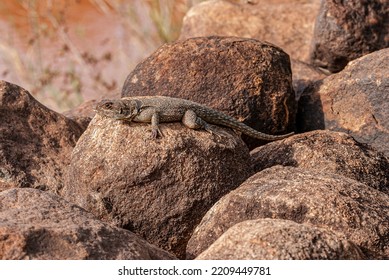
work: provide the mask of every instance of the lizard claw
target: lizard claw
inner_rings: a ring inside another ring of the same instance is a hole
[[[206,131],[219,138],[227,137],[231,136],[230,135],[222,130],[216,126],[206,123],[203,127]]]
[[[157,126],[156,128],[152,128],[151,134],[151,138],[153,139],[157,139],[159,135],[160,136],[162,137],[163,135],[161,131]]]
[[[227,146],[231,148],[235,147],[238,144],[232,135],[231,135],[220,128],[216,126],[208,124],[207,123],[204,127],[205,130],[220,139],[225,139],[226,143],[227,141]]]

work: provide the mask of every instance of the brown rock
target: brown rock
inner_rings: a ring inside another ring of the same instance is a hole
[[[389,47],[389,2],[386,0],[351,0],[345,1],[323,0],[321,5],[319,14],[316,21],[313,39],[313,45],[311,53],[312,63],[320,67],[326,68],[332,72],[337,72],[341,70],[346,66],[348,62],[362,56],[377,50]]]
[[[358,143],[350,136],[344,133],[328,131],[314,131],[309,133],[299,134],[282,141],[276,141],[255,149],[251,153],[255,172],[258,172],[269,167],[277,165],[299,167],[305,169],[329,172],[338,174],[361,182],[369,186],[389,194],[389,160],[381,153],[366,145]]]
[[[191,130],[178,123],[168,123],[160,125],[164,137],[156,140],[150,138],[150,124],[124,123],[101,117],[97,115],[92,121],[74,149],[63,194],[67,198],[104,220],[123,228],[128,229],[142,236],[151,243],[155,244],[180,256],[184,256],[186,243],[195,227],[209,208],[223,195],[237,186],[252,174],[248,149],[236,134],[230,133],[237,143],[235,147],[228,146],[224,139],[204,131]]]
[[[93,99],[84,102],[78,106],[68,111],[64,112],[63,111],[63,115],[73,120],[79,124],[82,128],[84,132],[85,130],[96,113],[95,108],[98,102],[101,102],[98,100]],[[120,97],[120,93],[116,93],[108,92],[101,97],[101,100],[106,99],[119,99]]]
[[[289,220],[269,219],[260,219],[258,220],[250,220],[238,223],[230,228],[207,249],[196,258],[204,260],[211,259],[221,260],[225,259],[232,260],[250,260],[254,259],[269,260],[328,260],[351,259],[363,259],[363,254],[357,246],[347,240],[344,236],[329,230],[318,228],[308,225],[299,224]]]
[[[284,219],[328,229],[344,234],[350,241],[360,247],[366,257],[371,258],[384,258],[389,256],[389,196],[354,180],[339,175],[310,170],[304,170],[300,168],[276,166],[260,172],[251,177],[240,186],[219,200],[207,213],[197,227],[188,243],[187,250],[187,257],[192,258],[205,250],[229,228],[242,221],[263,218]]]
[[[76,107],[71,110],[64,112],[63,111],[63,115],[73,120],[79,124],[81,128],[85,131],[90,122],[94,116],[95,114],[95,110],[94,112],[95,107],[99,101],[97,100],[89,100]]]
[[[43,190],[49,190],[53,192],[58,192],[62,187],[63,174],[65,167],[70,162],[70,154],[83,130],[76,123],[60,114],[56,113],[45,107],[37,101],[25,90],[17,86],[0,80],[0,191],[10,188],[19,187],[31,187]]]
[[[258,0],[253,3],[233,3],[221,0],[215,1],[205,1],[191,8],[184,18],[180,39],[184,39],[195,37],[216,35],[221,36],[233,36],[251,38],[269,42],[278,46],[290,55],[294,59],[305,61],[309,61],[309,53],[311,41],[313,35],[314,23],[319,10],[320,4],[320,0]]]
[[[187,99],[207,105],[230,115],[252,127],[262,132],[270,134],[283,134],[294,129],[294,123],[296,104],[291,78],[290,64],[288,55],[278,48],[267,43],[263,43],[253,39],[217,37],[209,37],[205,38],[195,38],[171,44],[164,45],[147,59],[137,66],[127,78],[122,91],[123,96],[163,95]],[[244,141],[252,148],[265,142],[243,136]]]
[[[35,189],[27,188],[23,189],[11,189],[0,193],[0,259],[16,260],[25,259],[131,259],[176,259],[172,255],[148,243],[131,232],[111,226],[96,219],[91,214],[55,195]]]
[[[316,82],[328,76],[317,68],[304,62],[296,60],[291,60],[292,78],[293,82],[293,86],[296,96],[296,100],[298,100],[305,89],[306,88]]]
[[[299,131],[303,132],[318,129],[328,129],[338,131],[346,132],[351,135],[359,142],[366,143],[371,145],[378,150],[383,152],[388,156],[389,150],[389,48],[369,54],[350,63],[342,72],[330,76],[316,83],[312,87],[308,87],[304,92],[300,99],[297,126]]]

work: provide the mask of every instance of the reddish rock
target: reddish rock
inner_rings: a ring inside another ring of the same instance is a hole
[[[85,131],[90,122],[94,116],[95,114],[95,110],[94,112],[95,107],[99,101],[97,100],[90,100],[86,102],[85,102],[73,109],[65,112],[63,112],[63,115],[73,120],[79,124],[81,128]]]
[[[269,42],[278,46],[288,53],[292,58],[308,62],[309,58],[310,45],[312,39],[315,20],[319,10],[320,4],[320,0],[257,0],[252,2],[242,1],[243,3],[233,3],[228,1],[218,0],[216,1],[205,1],[191,8],[186,15],[184,19],[180,39],[185,39],[193,37],[209,36],[213,35],[224,36],[233,36],[251,38]]]
[[[148,243],[131,232],[109,225],[98,220],[81,208],[53,194],[30,188],[22,189],[18,188],[0,192],[0,259],[14,260],[27,259],[60,259],[64,260],[77,259],[175,259],[174,256]]]
[[[258,172],[269,167],[277,165],[299,167],[305,169],[335,173],[361,182],[369,186],[389,194],[389,160],[383,154],[368,146],[357,142],[350,136],[344,133],[323,130],[319,130],[293,136],[282,141],[276,141],[255,149],[251,153],[255,172]]]
[[[328,260],[351,259],[363,259],[363,254],[357,246],[350,242],[342,235],[333,231],[293,222],[288,220],[270,219],[260,219],[241,222],[231,227],[206,250],[199,255],[196,259],[205,260],[209,259],[218,260],[251,260],[255,259],[264,260]]]
[[[346,1],[328,0],[323,0],[321,5],[319,14],[316,21],[311,53],[312,63],[320,67],[326,68],[332,72],[337,72],[341,70],[346,66],[348,62],[367,54],[377,50],[389,47],[389,2],[386,0],[350,0]]]
[[[120,97],[120,93],[112,93],[108,92],[101,96],[100,100],[96,100],[94,99],[83,102],[83,103],[76,107],[63,113],[63,115],[73,120],[79,124],[82,128],[84,132],[85,130],[96,113],[95,110],[97,103],[104,99],[119,99]]]
[[[296,100],[298,100],[305,89],[306,88],[316,82],[328,76],[317,68],[304,62],[296,60],[291,60],[292,77],[294,92],[295,90]]]
[[[294,129],[296,103],[292,85],[290,64],[288,55],[275,46],[252,39],[225,37],[209,37],[205,38],[195,38],[164,45],[160,48],[147,59],[138,65],[133,72],[129,74],[123,87],[122,96],[162,95],[182,98],[191,100],[219,110],[232,116],[252,127],[267,134],[284,134]],[[252,148],[264,143],[263,141],[243,136],[244,141]]]
[[[143,237],[148,241],[181,257],[185,255],[186,244],[194,228],[209,208],[222,196],[245,180],[252,174],[251,169],[249,151],[239,137],[230,130],[225,130],[237,144],[232,146],[229,140],[207,132],[189,129],[180,123],[165,123],[160,126],[164,137],[157,139],[151,139],[150,124],[127,123],[106,118],[96,115],[78,142],[73,152],[63,194],[65,198],[90,211],[99,218],[136,233]]]
[[[348,240],[359,246],[366,257],[372,259],[389,257],[389,196],[383,193],[356,181],[339,175],[311,170],[304,170],[300,168],[276,166],[257,173],[244,182],[241,186],[227,194],[221,199],[209,210],[195,230],[187,245],[187,258],[194,258],[206,249],[233,225],[243,221],[264,218],[283,219],[327,229],[344,234]]]
[[[341,72],[330,76],[318,82],[305,90],[300,99],[297,126],[300,132],[308,131],[318,129],[326,129],[345,132],[351,135],[359,142],[368,144],[389,156],[389,74],[389,48],[369,54],[352,62]]]
[[[63,187],[63,175],[65,167],[70,161],[70,154],[78,139],[82,132],[82,130],[78,124],[62,115],[52,111],[41,104],[37,101],[25,90],[17,86],[0,80],[0,191],[10,188],[21,187],[29,187],[56,192]]]

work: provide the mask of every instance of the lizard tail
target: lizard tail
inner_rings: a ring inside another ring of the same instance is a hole
[[[281,135],[271,135],[258,131],[228,115],[224,114],[223,113],[223,117],[218,111],[216,115],[216,113],[212,116],[212,120],[210,120],[210,124],[211,123],[217,124],[229,127],[241,132],[244,134],[254,138],[262,140],[271,141],[280,140],[291,136],[294,135],[294,132],[289,133]]]
[[[222,124],[242,132],[244,134],[257,139],[261,140],[272,141],[281,140],[289,137],[295,134],[293,132],[281,135],[272,135],[264,133],[261,132],[256,130],[251,127],[239,122],[234,122],[229,125],[225,124]]]

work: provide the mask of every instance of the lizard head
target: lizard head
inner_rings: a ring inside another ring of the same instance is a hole
[[[118,99],[120,100],[103,100],[98,103],[95,110],[99,115],[110,118],[118,120],[126,120],[131,121],[138,113],[138,107],[135,100],[124,100]]]

